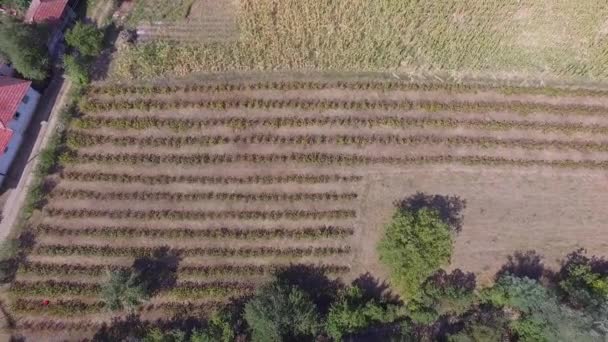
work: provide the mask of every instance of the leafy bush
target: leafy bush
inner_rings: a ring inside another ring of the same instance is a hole
[[[398,210],[393,217],[392,222],[387,225],[385,234],[378,247],[381,261],[391,269],[391,280],[393,284],[408,300],[420,295],[422,285],[426,278],[434,272],[441,266],[449,262],[452,251],[452,237],[448,225],[440,219],[437,212],[426,208],[415,211]]]
[[[578,250],[568,255],[559,273],[559,286],[565,295],[568,302],[576,307],[587,307],[592,306],[597,307],[606,303],[608,299],[608,263],[605,259],[591,258],[586,257],[583,250]]]
[[[65,55],[64,58],[64,67],[66,72],[71,80],[78,85],[81,86],[88,84],[90,80],[88,69],[88,65],[80,58],[76,57],[72,55]]]
[[[402,315],[400,305],[382,304],[373,299],[364,299],[363,292],[358,286],[352,286],[343,290],[338,299],[330,308],[326,324],[326,330],[329,336],[336,341],[340,341],[344,335],[351,334],[378,324],[385,323],[390,323],[394,321]]]
[[[69,46],[76,49],[84,56],[95,56],[99,54],[103,47],[104,32],[96,27],[94,24],[86,24],[82,22],[77,22],[76,25],[65,34],[65,39]]]
[[[0,53],[8,58],[18,72],[26,78],[37,80],[43,80],[48,76],[49,63],[48,52],[45,43],[45,38],[41,31],[37,30],[31,26],[23,24],[5,16],[0,16]]]
[[[476,283],[474,274],[462,272],[459,268],[449,274],[442,270],[439,271],[427,279],[423,286],[419,297],[409,302],[407,306],[414,321],[421,323],[429,323],[435,320],[440,316],[447,314],[458,315],[465,313],[476,302],[476,296],[474,292]]]
[[[512,322],[511,328],[523,341],[603,341],[603,333],[595,329],[595,319],[586,312],[574,310],[560,303],[556,295],[536,281],[528,278],[521,278],[508,275],[500,278],[494,287],[483,292],[483,298],[497,307],[505,307],[511,310],[517,310],[523,317]]]
[[[121,310],[125,308],[133,309],[146,299],[147,295],[143,286],[138,283],[136,274],[126,270],[111,271],[110,278],[107,283],[103,284],[101,291],[102,298],[110,310]]]
[[[244,317],[252,332],[253,341],[280,341],[306,337],[310,339],[318,332],[321,326],[319,315],[316,307],[310,298],[299,288],[279,284],[275,282],[262,287],[258,293],[250,300],[245,305]]]
[[[230,342],[234,341],[236,335],[231,315],[226,312],[221,312],[213,315],[209,320],[206,329],[202,330],[198,330],[194,332],[190,340],[192,342]]]

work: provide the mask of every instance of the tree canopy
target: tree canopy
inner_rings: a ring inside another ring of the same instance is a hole
[[[442,221],[436,211],[426,208],[422,208],[416,211],[411,211],[399,209],[394,215],[392,220],[386,227],[385,234],[378,247],[381,261],[391,269],[390,277],[393,284],[407,300],[414,298],[420,293],[420,287],[426,278],[450,261],[452,250],[452,237],[448,225]]]
[[[92,24],[86,24],[82,22],[77,22],[72,29],[67,32],[65,36],[66,41],[70,47],[74,48],[80,52],[83,56],[95,56],[99,54],[103,47],[103,42],[104,32]]]
[[[48,52],[45,44],[46,37],[33,26],[24,24],[16,21],[6,16],[0,15],[0,53],[6,57],[12,64],[16,70],[26,78],[36,80],[42,80],[47,77],[49,68],[49,61]]]

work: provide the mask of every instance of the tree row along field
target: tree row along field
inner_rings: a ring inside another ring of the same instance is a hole
[[[305,82],[290,86],[235,84],[220,87],[180,85],[165,88],[106,86],[93,88],[81,106],[82,114],[70,122],[58,171],[47,178],[48,193],[44,207],[30,224],[36,240],[11,285],[12,311],[18,316],[17,326],[24,331],[75,329],[89,332],[121,313],[109,312],[99,295],[110,270],[128,269],[136,258],[148,256],[160,249],[168,250],[179,260],[176,283],[139,309],[145,319],[168,318],[175,313],[206,312],[233,298],[248,295],[274,271],[293,263],[320,266],[333,276],[348,278],[354,276],[362,229],[361,219],[372,210],[363,205],[367,175],[399,172],[403,166],[432,165],[455,165],[459,167],[513,169],[545,169],[557,172],[608,169],[608,142],[602,137],[608,130],[608,104],[592,94],[561,89],[550,94],[542,92],[506,91],[484,87],[460,88],[456,91],[411,85],[406,89],[377,82],[373,87],[354,82],[319,85]],[[51,300],[45,307],[39,304],[45,299]],[[321,98],[319,88],[326,92]]]

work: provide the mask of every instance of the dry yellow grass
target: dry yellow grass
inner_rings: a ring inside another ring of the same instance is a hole
[[[385,0],[241,0],[238,18],[241,41],[198,45],[171,45],[167,43],[149,43],[136,46],[121,53],[116,60],[114,74],[120,78],[142,78],[160,75],[184,75],[192,72],[240,70],[308,70],[369,71],[373,70],[486,72],[555,77],[604,79],[608,77],[608,3],[601,0],[545,0],[500,0],[492,1],[470,0],[413,0],[407,1]]]

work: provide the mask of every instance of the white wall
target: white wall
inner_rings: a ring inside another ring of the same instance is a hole
[[[0,185],[3,183],[5,176],[8,171],[18,152],[21,144],[24,138],[24,134],[35,112],[37,104],[40,98],[40,94],[30,87],[27,94],[28,98],[27,103],[22,102],[19,107],[18,112],[20,113],[19,117],[10,121],[8,127],[13,131],[13,135],[9,143],[8,148],[0,157]]]
[[[9,122],[8,127],[14,131],[14,135],[22,135],[26,130],[32,118],[36,108],[38,102],[40,98],[40,94],[36,91],[30,87],[27,93],[28,100],[27,103],[21,103],[18,110],[20,114],[18,118],[14,118]]]
[[[23,140],[23,136],[14,134],[11,139],[8,146],[8,150],[0,156],[0,185],[3,183],[5,176],[10,168],[10,167],[16,156],[20,146]]]

